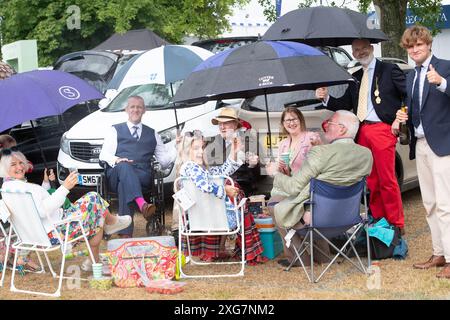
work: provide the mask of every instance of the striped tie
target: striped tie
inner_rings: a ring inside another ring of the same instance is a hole
[[[361,122],[365,120],[367,116],[368,91],[368,70],[367,68],[363,68],[364,71],[360,86],[358,103],[357,116]]]
[[[139,140],[138,131],[138,126],[133,126],[132,129],[133,127],[134,131],[132,134],[133,138],[136,138],[134,139]]]

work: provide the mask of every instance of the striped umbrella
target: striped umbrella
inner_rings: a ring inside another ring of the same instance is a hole
[[[335,85],[353,81],[352,76],[329,57],[319,50],[304,44],[286,41],[258,41],[251,44],[224,51],[209,58],[197,66],[177,91],[173,101],[178,102],[198,103],[213,100],[240,98],[247,98],[259,95],[265,95],[266,112],[269,137],[271,136],[267,100],[267,94],[317,88],[317,87]]]
[[[192,71],[196,67],[207,58],[213,55],[211,52],[200,47],[184,45],[166,45],[150,50],[134,57],[121,68],[118,73],[111,81],[107,89],[115,89],[120,92],[123,89],[131,86],[154,83],[159,84],[170,85],[172,97],[174,94],[172,85],[176,82],[184,80]],[[178,122],[175,105],[174,107],[177,126]]]

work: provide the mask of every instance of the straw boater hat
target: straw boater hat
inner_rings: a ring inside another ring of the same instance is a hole
[[[212,119],[211,121],[213,125],[218,125],[220,121],[221,122],[225,122],[232,121],[232,120],[236,121],[238,125],[237,128],[241,128],[243,126],[242,125],[239,118],[238,117],[236,109],[224,107],[225,108],[222,108],[218,116],[217,117]]]

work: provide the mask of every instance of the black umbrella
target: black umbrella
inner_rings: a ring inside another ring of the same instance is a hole
[[[351,44],[354,39],[367,39],[372,43],[389,40],[382,30],[376,28],[367,15],[345,8],[319,6],[294,10],[287,13],[278,19],[266,32],[262,38],[264,40],[295,40],[313,46],[338,46]]]
[[[326,55],[317,49],[300,43],[284,41],[257,41],[257,42],[233,49],[227,50],[210,57],[195,68],[177,91],[174,98],[174,102],[201,103],[211,100],[217,100],[237,98],[247,98],[259,95],[307,89],[315,89],[319,87],[347,83],[354,80],[350,74],[343,69]],[[266,96],[266,111],[269,140],[271,136],[267,100]],[[270,154],[272,157],[272,151],[270,146]]]

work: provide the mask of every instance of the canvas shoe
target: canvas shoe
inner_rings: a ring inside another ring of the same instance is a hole
[[[84,271],[88,272],[92,272],[92,263],[91,258],[86,258],[81,265],[81,269]]]
[[[117,222],[114,224],[109,225],[107,224],[104,225],[104,233],[108,235],[115,233],[119,231],[128,227],[132,222],[132,218],[128,215],[123,215],[125,216],[117,216]]]

